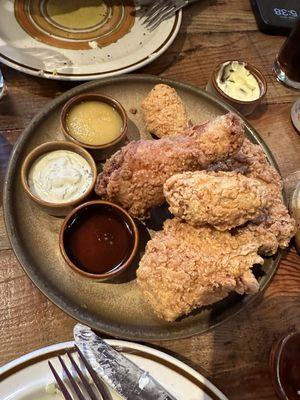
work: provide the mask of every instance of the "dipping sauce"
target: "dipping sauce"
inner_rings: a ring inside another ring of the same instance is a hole
[[[123,121],[117,110],[112,106],[106,103],[95,100],[89,100],[91,101],[86,101],[76,104],[71,108],[66,117],[66,123],[69,134],[82,143],[89,145],[102,145],[107,144],[115,140],[121,135],[123,128]]]
[[[64,248],[67,255],[71,262],[83,271],[94,274],[102,274],[116,270],[128,259],[132,252],[134,244],[134,234],[129,223],[124,217],[123,213],[110,205],[94,204],[80,209],[71,219],[65,229],[63,239]]]
[[[31,193],[43,200],[52,203],[66,203],[77,199],[83,195],[90,187],[93,180],[93,176],[91,167],[85,158],[75,152],[67,150],[57,150],[41,155],[32,165],[29,171],[28,178],[28,183]]]
[[[236,61],[231,61],[223,64],[218,73],[216,80],[218,87],[226,94],[230,97],[236,100],[245,101],[254,101],[260,97],[260,86],[258,81],[254,75],[245,67],[245,63],[240,62]]]

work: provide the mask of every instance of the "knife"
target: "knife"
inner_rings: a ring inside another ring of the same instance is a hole
[[[110,346],[92,331],[91,328],[81,324],[76,324],[74,328],[74,336],[76,345],[87,359],[91,366],[96,372],[109,386],[115,390],[126,399],[131,400],[177,400],[165,389],[147,372],[140,368],[134,363]]]

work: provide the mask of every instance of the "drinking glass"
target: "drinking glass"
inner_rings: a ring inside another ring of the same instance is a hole
[[[274,62],[273,69],[277,80],[292,88],[296,89],[300,89],[300,19],[297,20],[293,29],[290,35],[281,48]]]
[[[5,84],[1,69],[0,70],[0,99],[2,98],[5,92]]]

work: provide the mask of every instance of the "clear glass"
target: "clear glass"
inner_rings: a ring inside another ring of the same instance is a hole
[[[285,42],[281,48],[274,62],[273,69],[277,80],[292,88],[300,90],[300,24],[300,20],[297,20],[293,29],[289,37]]]
[[[4,96],[6,89],[6,88],[3,76],[1,69],[0,70],[0,99]]]

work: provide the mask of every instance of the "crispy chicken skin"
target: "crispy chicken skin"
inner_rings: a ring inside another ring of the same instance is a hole
[[[157,315],[167,321],[173,321],[179,317],[190,313],[193,309],[216,302],[227,296],[229,292],[234,290],[239,293],[256,293],[259,289],[259,285],[252,273],[250,268],[255,264],[262,264],[263,260],[257,253],[260,245],[255,236],[248,232],[244,232],[234,235],[228,231],[222,232],[209,227],[196,228],[176,218],[165,222],[163,231],[158,232],[153,239],[149,241],[137,272],[137,281],[143,293],[144,298],[151,306]]]
[[[182,133],[188,127],[188,118],[186,110],[180,98],[174,89],[167,85],[163,84],[157,84],[150,92],[144,100],[142,104],[142,110],[147,129],[158,137],[160,138],[164,136],[170,136]]]
[[[270,203],[270,199],[266,185],[255,179],[249,178],[235,172],[217,172],[198,171],[194,172],[186,172],[174,175],[167,180],[164,185],[164,194],[166,199],[170,206],[170,211],[176,216],[195,226],[201,226],[208,224],[221,231],[228,230],[259,218],[266,207]]]
[[[283,182],[280,176],[276,170],[270,165],[262,148],[258,145],[253,144],[246,138],[240,151],[225,161],[211,165],[209,169],[217,171],[235,171],[240,172],[244,175],[251,178],[257,179],[267,185],[270,202],[263,215],[260,221],[256,223],[250,223],[242,229],[250,230],[252,234],[256,234],[258,238],[264,233],[269,240],[261,249],[261,253],[265,255],[274,255],[279,248],[284,248],[288,246],[291,239],[294,235],[296,231],[296,224],[294,219],[290,216],[288,211],[283,202],[282,195]]]
[[[119,204],[129,211],[132,216],[144,219],[148,214],[150,208],[164,203],[163,185],[168,178],[177,173],[198,170],[207,168],[211,163],[225,159],[235,154],[240,148],[244,139],[244,127],[242,121],[231,112],[203,125],[191,128],[184,134],[155,140],[141,140],[129,143],[111,157],[104,165],[103,172],[98,175],[95,191],[101,197]]]

